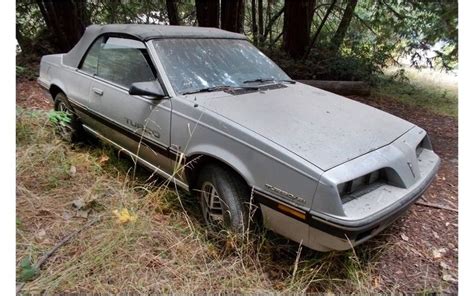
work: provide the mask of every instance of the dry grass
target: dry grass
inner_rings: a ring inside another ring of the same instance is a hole
[[[60,141],[54,133],[45,112],[17,109],[17,272],[21,271],[20,262],[29,256],[34,263],[65,236],[80,228],[90,220],[100,217],[99,222],[87,228],[51,256],[35,278],[27,282],[22,291],[30,293],[68,293],[72,292],[109,293],[127,292],[142,293],[172,292],[177,293],[206,292],[273,293],[331,292],[336,293],[369,293],[377,291],[377,282],[371,273],[383,244],[367,245],[356,251],[323,254],[308,250],[271,233],[257,233],[240,240],[229,234],[212,234],[200,224],[195,204],[190,196],[162,185],[162,181],[148,178],[150,174],[138,168],[134,177],[134,164],[126,159],[118,159],[115,152],[108,147],[96,144],[70,146]],[[119,224],[113,210],[128,209],[137,219],[133,222]],[[73,203],[79,199],[83,200],[87,214],[74,208]]]
[[[420,106],[442,115],[457,116],[458,112],[458,89],[457,76],[436,70],[428,69],[416,69],[408,67],[399,68],[397,67],[392,67],[387,69],[374,89],[373,96],[378,97],[384,97],[404,102],[411,105]],[[400,77],[399,73],[403,73]]]

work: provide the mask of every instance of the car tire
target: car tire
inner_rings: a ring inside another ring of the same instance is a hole
[[[82,125],[79,119],[75,113],[74,113],[72,108],[68,101],[68,100],[65,94],[60,92],[55,96],[54,103],[54,111],[61,111],[69,113],[71,121],[69,123],[59,124],[56,125],[57,131],[62,139],[70,143],[76,142],[82,139],[84,135]]]
[[[219,165],[213,164],[204,166],[200,171],[195,191],[198,198],[202,215],[206,224],[216,230],[226,229],[238,233],[242,233],[247,229],[249,221],[248,201],[250,196],[249,188],[242,179],[231,170]]]

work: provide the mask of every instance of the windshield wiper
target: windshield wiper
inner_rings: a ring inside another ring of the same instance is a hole
[[[259,88],[257,87],[239,86],[221,85],[222,86],[217,86],[204,88],[187,92],[184,92],[183,95],[199,93],[208,92],[218,91],[232,89],[230,90],[239,89],[244,89],[255,90],[259,90]]]
[[[289,83],[294,84],[297,82],[293,80],[282,79],[278,80],[280,79],[266,78],[256,78],[258,79],[248,80],[244,81],[243,83],[245,84],[250,83],[254,83],[258,82],[262,83],[269,82],[274,82],[278,83],[281,82],[285,82]]]

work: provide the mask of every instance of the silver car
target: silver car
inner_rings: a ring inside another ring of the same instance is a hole
[[[266,227],[292,240],[319,251],[344,250],[361,243],[377,234],[405,212],[429,186],[439,167],[440,159],[433,151],[429,137],[423,129],[397,117],[360,103],[292,80],[279,67],[256,48],[243,35],[212,28],[184,27],[149,25],[94,25],[87,28],[81,40],[68,53],[43,56],[38,83],[45,88],[54,101],[55,109],[70,112],[72,119],[68,126],[69,136],[73,139],[88,133],[105,140],[131,156],[146,167],[192,193],[201,206],[204,220],[208,225],[240,231],[250,224],[254,206]]]

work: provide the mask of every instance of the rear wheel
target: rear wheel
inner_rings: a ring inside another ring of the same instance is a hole
[[[204,166],[200,173],[197,184],[196,189],[203,217],[206,224],[216,230],[227,229],[236,232],[241,232],[247,229],[249,217],[247,201],[249,197],[249,193],[248,186],[233,171],[218,165],[213,164]]]
[[[56,129],[60,137],[64,140],[71,143],[75,142],[81,139],[83,134],[82,131],[82,126],[79,120],[72,110],[72,108],[68,102],[66,95],[63,93],[58,93],[55,98],[54,103],[55,101],[54,107],[55,111],[63,112],[67,114],[70,122],[63,121],[56,123]]]

